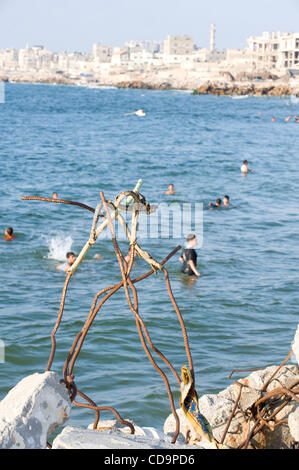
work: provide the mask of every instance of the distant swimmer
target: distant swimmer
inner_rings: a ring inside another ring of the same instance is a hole
[[[15,235],[13,233],[13,228],[11,227],[7,227],[5,230],[4,235],[4,239],[7,241],[11,241],[15,239]]]
[[[298,123],[299,122],[299,118],[296,114],[296,116],[294,116],[294,121]]]
[[[102,255],[101,255],[98,253],[97,252],[94,256],[94,259],[101,260],[103,259]]]
[[[145,116],[146,114],[144,110],[140,109],[141,110],[138,110],[134,113],[138,116]]]
[[[183,263],[182,269],[181,270],[183,273],[191,276],[194,275],[198,277],[200,276],[200,274],[196,268],[197,260],[197,254],[194,248],[196,247],[197,243],[197,239],[195,235],[194,234],[190,234],[187,238],[187,243],[179,259],[179,261]]]
[[[176,190],[174,190],[174,186],[173,184],[169,184],[168,189],[165,193],[167,195],[171,195],[176,193]]]
[[[57,266],[56,269],[58,270],[67,272],[67,271],[74,263],[76,259],[76,257],[74,253],[73,252],[68,252],[66,255],[66,259],[68,260],[64,263]]]
[[[140,117],[142,117],[146,115],[145,111],[141,109],[137,110],[133,112],[124,114],[126,115],[125,116],[133,115],[134,114]]]
[[[291,118],[290,116],[287,116],[285,119],[286,122],[289,122]]]
[[[57,192],[53,192],[52,197],[52,199],[58,199],[58,195]]]
[[[228,194],[227,196],[226,194],[223,198],[223,205],[227,207],[228,206],[230,205],[229,198]]]
[[[273,122],[275,122],[276,121],[275,117],[272,117],[271,120]]]
[[[222,202],[220,198],[216,199],[215,203],[210,202],[209,205],[212,208],[217,208],[221,206]]]
[[[243,174],[247,174],[249,172],[253,173],[253,170],[250,170],[248,167],[248,161],[246,160],[244,160],[243,163],[240,168],[242,173]]]
[[[124,258],[127,264],[130,262],[132,250],[132,247],[130,247],[130,248],[127,255]],[[134,254],[134,258],[135,258],[137,254],[135,249]]]

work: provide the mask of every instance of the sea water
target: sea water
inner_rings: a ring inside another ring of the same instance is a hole
[[[191,280],[180,273],[179,252],[167,263],[172,289],[185,321],[194,363],[197,394],[217,393],[232,383],[227,377],[233,369],[261,368],[281,363],[289,352],[298,322],[299,205],[298,150],[299,125],[292,119],[286,123],[285,118],[299,113],[299,105],[296,99],[253,97],[235,101],[228,97],[198,96],[178,91],[123,90],[116,89],[22,84],[5,84],[5,103],[0,104],[0,129],[1,193],[0,230],[12,226],[17,237],[13,242],[0,241],[1,324],[0,399],[24,376],[45,370],[51,347],[50,334],[56,321],[65,274],[56,270],[57,264],[63,262],[67,251],[79,252],[89,236],[93,214],[75,206],[21,200],[21,196],[51,196],[55,190],[61,198],[82,202],[94,207],[100,202],[99,192],[103,189],[106,199],[114,199],[119,192],[133,188],[139,178],[143,178],[142,193],[150,203],[183,204],[203,203],[203,229],[197,253],[200,279]],[[131,419],[137,424],[161,427],[171,411],[163,380],[149,362],[138,337],[134,317],[127,304],[124,293],[121,289],[104,304],[90,329],[74,368],[76,386],[99,405],[115,407],[123,417]],[[110,236],[105,236],[91,248],[69,285],[62,322],[56,336],[57,348],[52,368],[61,378],[63,365],[76,334],[81,330],[94,296],[100,289],[118,282],[121,277]],[[137,284],[139,308],[155,346],[162,351],[178,370],[187,362],[179,323],[168,297],[163,275],[159,273]],[[178,238],[142,238],[139,243],[157,260],[161,260],[174,248],[185,241],[183,236]],[[73,407],[70,424],[86,426],[95,419],[92,411]],[[226,194],[230,196],[231,206],[227,209],[209,210],[208,203]],[[160,367],[167,373],[177,408],[179,395],[178,384],[164,364],[154,355]],[[150,269],[146,262],[137,259],[131,276],[136,277]],[[240,165],[245,158],[254,172],[244,177],[240,174]],[[169,182],[174,184],[176,195],[165,195]],[[138,109],[145,109],[146,116],[127,115]],[[127,254],[128,245],[122,237],[120,244],[122,251]],[[109,419],[113,416],[105,411],[103,418]]]

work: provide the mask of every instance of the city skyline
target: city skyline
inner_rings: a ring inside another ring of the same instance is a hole
[[[92,44],[97,43],[119,46],[130,40],[138,40],[163,41],[167,35],[190,35],[194,37],[194,43],[200,47],[209,47],[211,22],[216,25],[216,49],[234,48],[241,49],[246,47],[246,38],[266,30],[275,31],[298,31],[299,7],[297,0],[285,0],[283,10],[279,0],[252,0],[249,12],[240,9],[240,2],[233,0],[225,2],[214,0],[212,8],[204,2],[197,0],[174,1],[166,0],[162,3],[154,0],[150,3],[136,0],[122,1],[112,0],[109,4],[100,0],[86,0],[84,3],[78,0],[48,1],[28,0],[24,3],[20,0],[0,0],[0,48],[24,48],[27,43],[31,46],[39,44],[54,52],[63,51],[92,52]]]

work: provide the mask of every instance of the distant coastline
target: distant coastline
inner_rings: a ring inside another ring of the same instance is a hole
[[[21,83],[44,84],[99,87],[104,86],[111,86],[122,89],[176,90],[189,90],[195,95],[209,94],[217,96],[222,96],[226,95],[233,96],[291,96],[291,95],[299,97],[299,78],[295,79],[289,79],[285,78],[275,79],[236,81],[202,80],[199,78],[196,80],[164,80],[156,76],[154,81],[151,76],[138,79],[127,79],[123,80],[120,76],[112,76],[103,81],[93,78],[84,79],[80,76],[75,77],[51,75],[38,75],[24,74],[14,75],[4,74],[0,77],[0,81],[8,83]]]

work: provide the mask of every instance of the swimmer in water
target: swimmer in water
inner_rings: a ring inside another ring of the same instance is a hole
[[[53,192],[52,197],[54,199],[58,199],[58,195],[57,192]]]
[[[13,228],[11,227],[7,227],[5,230],[4,237],[6,241],[13,241],[11,240],[15,239],[15,235],[13,235]]]
[[[73,252],[68,252],[66,255],[66,259],[68,260],[64,263],[57,266],[56,269],[58,270],[67,272],[67,271],[74,263],[76,259],[76,257],[74,253]]]
[[[195,235],[194,234],[190,234],[187,238],[187,243],[180,257],[179,256],[179,261],[183,263],[183,265],[181,271],[185,274],[189,275],[190,276],[194,275],[198,277],[200,276],[200,274],[196,268],[197,260],[197,254],[194,248],[196,247],[197,243],[197,239]]]
[[[129,264],[131,257],[132,247],[130,247],[128,253],[124,258],[127,264]],[[134,258],[135,258],[137,254],[135,249],[134,254]]]
[[[246,160],[244,160],[242,166],[241,164],[241,168],[240,168],[243,175],[245,175],[249,172],[253,173],[253,170],[250,170],[248,167],[248,161]]]
[[[175,189],[174,191],[174,186],[173,184],[169,184],[168,189],[169,190],[164,193],[167,195],[171,195],[176,193]]]
[[[223,198],[223,205],[227,207],[228,206],[230,205],[229,198],[228,194],[227,196],[226,194]]]
[[[289,122],[291,117],[289,116],[288,115],[285,119],[286,122]]]
[[[219,198],[217,199],[216,199],[215,203],[211,203],[210,201],[209,206],[212,208],[216,208],[220,207],[222,202],[220,198]]]
[[[273,116],[271,119],[272,122],[275,122],[276,120]]]

